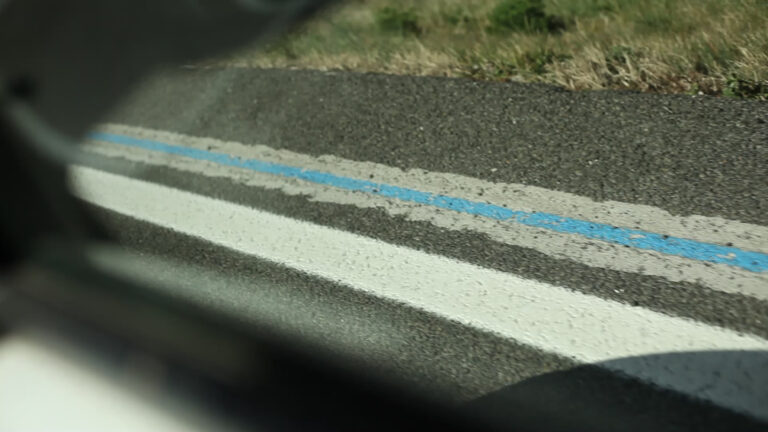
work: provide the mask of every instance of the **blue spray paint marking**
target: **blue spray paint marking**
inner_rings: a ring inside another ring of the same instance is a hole
[[[254,159],[244,159],[219,153],[115,134],[97,132],[90,135],[92,139],[192,158],[284,177],[293,178],[352,191],[358,191],[403,201],[412,202],[503,221],[508,221],[569,234],[578,234],[587,238],[708,262],[725,264],[756,272],[768,272],[768,254],[743,250],[736,248],[608,225],[545,213],[518,211],[495,205],[363,180]]]

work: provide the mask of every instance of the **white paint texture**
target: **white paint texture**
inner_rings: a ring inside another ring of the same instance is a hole
[[[208,241],[221,246],[300,270],[314,276],[344,284],[372,295],[399,301],[464,324],[495,333],[531,346],[585,363],[600,364],[610,369],[766,419],[768,414],[768,340],[611,301],[451,259],[385,243],[377,240],[138,180],[81,167],[71,169],[72,188],[84,200],[114,211]],[[701,361],[679,361],[668,353],[712,352]],[[715,351],[733,351],[744,355],[720,355]]]

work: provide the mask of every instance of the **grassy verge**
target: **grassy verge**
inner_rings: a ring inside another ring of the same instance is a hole
[[[652,92],[706,94],[768,100],[768,0],[354,0],[342,3],[266,49],[248,49],[214,61],[240,67],[288,67],[349,70],[422,75],[456,76],[487,80],[509,80],[552,83],[571,89],[627,89]]]

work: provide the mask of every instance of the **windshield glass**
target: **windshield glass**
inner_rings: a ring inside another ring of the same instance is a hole
[[[92,249],[92,262],[179,296],[347,356],[370,370],[513,425],[531,416],[540,427],[565,419],[578,430],[629,430],[760,430],[768,423],[768,8],[763,0],[373,0],[339,2],[283,37],[171,68],[148,77],[91,131],[80,147],[89,157],[69,167],[70,189],[129,255],[100,247]]]

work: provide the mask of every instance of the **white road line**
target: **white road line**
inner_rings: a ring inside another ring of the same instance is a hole
[[[470,326],[493,332],[543,350],[587,363],[602,363],[605,367],[768,420],[768,341],[760,338],[571,291],[566,289],[368,238],[147,182],[82,167],[72,167],[71,178],[73,191],[85,200],[108,209],[276,263],[298,269],[311,275],[338,282],[373,295],[399,301]],[[698,363],[667,361],[665,356],[654,356],[635,361],[615,361],[619,359],[657,354],[715,350],[754,351],[752,356],[711,357]]]
[[[294,179],[290,179],[178,156],[102,142],[91,142],[85,147],[90,151],[110,157],[116,157],[158,166],[166,166],[211,177],[225,177],[246,185],[275,189],[291,195],[305,195],[316,201],[350,205],[362,208],[379,207],[394,215],[399,215],[414,221],[425,221],[450,230],[469,230],[486,234],[491,238],[502,243],[534,249],[554,258],[574,260],[588,266],[662,277],[674,282],[693,282],[718,291],[743,294],[768,301],[768,274],[751,272],[723,264],[710,264],[670,255],[592,240],[575,234],[567,234],[519,224],[512,224],[447,210],[334,188]],[[173,144],[216,151],[242,157],[256,157],[266,160],[365,178],[372,172],[376,180],[432,192],[456,192],[459,197],[478,199],[469,192],[480,180],[446,174],[403,172],[394,168],[368,163],[346,161],[333,157],[316,158],[261,146],[250,147],[238,144],[129,127],[110,126],[107,130],[143,138],[161,140]],[[587,199],[537,188],[535,192],[530,187],[487,183],[486,190],[498,188],[495,204],[507,203],[509,207],[527,210],[533,203],[533,194],[540,193],[538,212],[557,205],[579,207]],[[717,222],[707,219],[705,225],[700,218],[675,218],[667,214],[669,218],[693,229],[686,228],[689,238],[704,238],[715,229],[715,238],[723,232],[746,235],[751,228],[752,242],[766,228],[730,222]],[[633,213],[624,208],[631,205],[618,203],[619,207],[603,213],[612,215],[621,214],[657,224],[665,222],[660,216],[643,210],[643,205]],[[417,186],[417,178],[421,178],[429,187]],[[505,195],[500,191],[510,187]],[[489,193],[479,198],[488,198]]]

